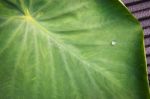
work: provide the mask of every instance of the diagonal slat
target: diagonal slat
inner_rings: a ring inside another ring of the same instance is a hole
[[[146,47],[150,46],[150,38],[145,38],[145,45]]]
[[[143,10],[143,12],[145,8],[146,9],[150,8],[150,1],[147,2],[139,3],[135,5],[128,6],[128,7],[131,12],[135,12]]]
[[[145,29],[144,30],[145,36],[146,36],[150,35],[150,27],[149,27]]]
[[[147,56],[150,56],[150,47],[148,47],[147,46],[146,51]]]
[[[150,9],[145,9],[147,10],[137,12],[133,14],[135,15],[137,19],[141,20],[142,18],[142,20],[150,17]]]
[[[142,0],[123,0],[124,3],[127,4],[140,1]]]
[[[147,57],[147,63],[150,67],[150,57]],[[148,71],[149,73],[150,71],[150,70]]]
[[[142,19],[141,24],[143,27],[144,28],[149,27],[150,25],[150,19],[145,19],[147,20],[143,20]]]

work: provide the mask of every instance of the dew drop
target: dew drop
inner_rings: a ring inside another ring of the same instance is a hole
[[[115,40],[114,42],[113,40],[111,43],[112,46],[115,46],[116,44]]]

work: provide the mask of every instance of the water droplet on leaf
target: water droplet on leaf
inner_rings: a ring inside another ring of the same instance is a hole
[[[111,44],[113,46],[117,45],[116,44],[116,41],[112,41]]]

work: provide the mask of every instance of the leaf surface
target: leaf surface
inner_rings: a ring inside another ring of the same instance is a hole
[[[120,2],[117,0],[0,0],[0,99],[149,99],[149,93],[144,52],[143,43],[143,37],[142,30],[139,24]]]

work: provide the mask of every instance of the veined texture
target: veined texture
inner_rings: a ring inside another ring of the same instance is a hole
[[[142,30],[139,24],[118,0],[0,0],[0,99],[149,99],[149,93],[147,79],[145,58],[143,48],[143,37]]]

